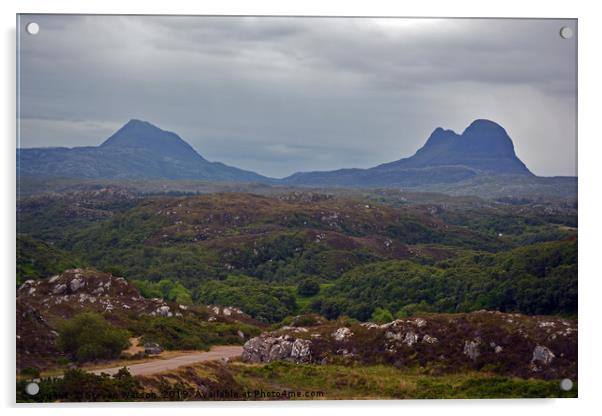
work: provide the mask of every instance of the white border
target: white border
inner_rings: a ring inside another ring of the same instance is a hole
[[[415,401],[385,402],[381,401],[286,403],[247,403],[176,404],[178,414],[221,413],[243,412],[250,415],[272,413],[300,414],[333,412],[358,415],[370,409],[397,414],[423,412],[466,415],[473,414],[502,415],[531,412],[564,415],[572,413],[593,413],[596,407],[600,408],[600,377],[602,373],[600,353],[602,329],[599,320],[602,297],[599,250],[602,199],[600,195],[601,163],[602,152],[599,116],[602,94],[599,77],[602,72],[600,48],[602,17],[596,10],[596,2],[557,1],[533,2],[514,0],[499,1],[451,0],[408,2],[398,1],[322,0],[286,1],[270,0],[226,0],[211,2],[176,0],[128,2],[121,0],[19,0],[0,1],[3,40],[1,65],[4,98],[0,103],[3,130],[2,173],[4,196],[1,216],[3,235],[0,251],[2,258],[4,291],[3,314],[4,320],[1,388],[2,404],[14,410],[14,329],[15,193],[15,13],[96,13],[171,14],[335,15],[358,16],[435,16],[458,17],[550,17],[579,19],[579,221],[580,225],[579,270],[579,327],[579,400]],[[63,414],[81,414],[84,408],[91,415],[120,411],[162,414],[169,411],[166,405],[144,404],[140,405],[69,405],[20,408],[29,415],[57,411]]]

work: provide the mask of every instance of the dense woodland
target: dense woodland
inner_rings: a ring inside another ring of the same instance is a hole
[[[185,196],[133,194],[120,189],[104,188],[99,190],[27,197],[18,202],[17,281],[48,277],[68,268],[84,267],[112,273],[132,281],[145,297],[160,297],[183,304],[216,304],[237,306],[261,322],[274,323],[303,312],[316,312],[331,319],[344,315],[361,321],[411,315],[417,312],[462,312],[486,309],[537,314],[577,314],[577,222],[575,202],[559,200],[539,201],[509,199],[496,201],[474,198],[454,198],[435,194],[369,193],[346,195],[292,192],[269,195],[230,193]]]

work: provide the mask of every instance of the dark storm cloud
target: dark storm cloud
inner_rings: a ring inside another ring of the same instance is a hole
[[[564,24],[576,29],[574,21],[538,20],[259,18],[90,16],[25,16],[20,24],[35,20],[42,28],[36,37],[21,33],[20,80],[21,147],[97,145],[130,118],[141,118],[178,133],[205,157],[273,176],[284,176],[300,170],[333,169],[343,167],[367,167],[413,154],[437,125],[461,131],[475,118],[489,118],[503,125],[514,140],[517,153],[534,172],[541,175],[575,175],[576,40],[562,40],[557,33]]]

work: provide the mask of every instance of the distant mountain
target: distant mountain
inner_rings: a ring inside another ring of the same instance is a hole
[[[288,184],[326,186],[336,185],[341,186],[417,186],[438,183],[450,183],[465,180],[480,175],[492,176],[507,175],[534,176],[516,155],[511,138],[501,126],[489,120],[476,120],[460,135],[451,130],[435,129],[423,147],[416,152],[413,156],[367,169],[343,169],[334,171],[297,173],[282,180]]]
[[[476,120],[461,134],[439,128],[435,129],[426,142],[413,156],[367,169],[344,169],[333,171],[297,173],[286,178],[278,180],[216,162],[207,161],[175,133],[163,130],[147,122],[136,120],[131,120],[99,146],[94,147],[17,149],[17,167],[20,177],[94,179],[139,179],[202,180],[212,182],[251,182],[269,184],[313,186],[370,187],[402,186],[416,188],[461,183],[479,178],[503,177],[505,182],[517,180],[530,182],[532,178],[536,178],[516,156],[511,138],[501,126],[489,120]]]
[[[132,119],[98,147],[53,148],[17,149],[17,172],[22,176],[80,178],[110,178],[123,179],[127,178],[150,179],[189,179],[213,181],[246,182],[267,182],[268,178],[255,173],[228,166],[221,163],[207,161],[175,133],[163,130],[147,122]]]

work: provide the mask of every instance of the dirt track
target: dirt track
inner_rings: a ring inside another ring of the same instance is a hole
[[[216,360],[224,358],[232,358],[241,355],[242,351],[242,346],[217,346],[206,352],[191,353],[164,359],[158,359],[150,361],[126,366],[132,375],[147,375],[170,370],[183,366],[193,364],[198,362]],[[96,369],[90,372],[98,375],[105,373],[112,375],[117,373],[124,366],[100,369]]]

